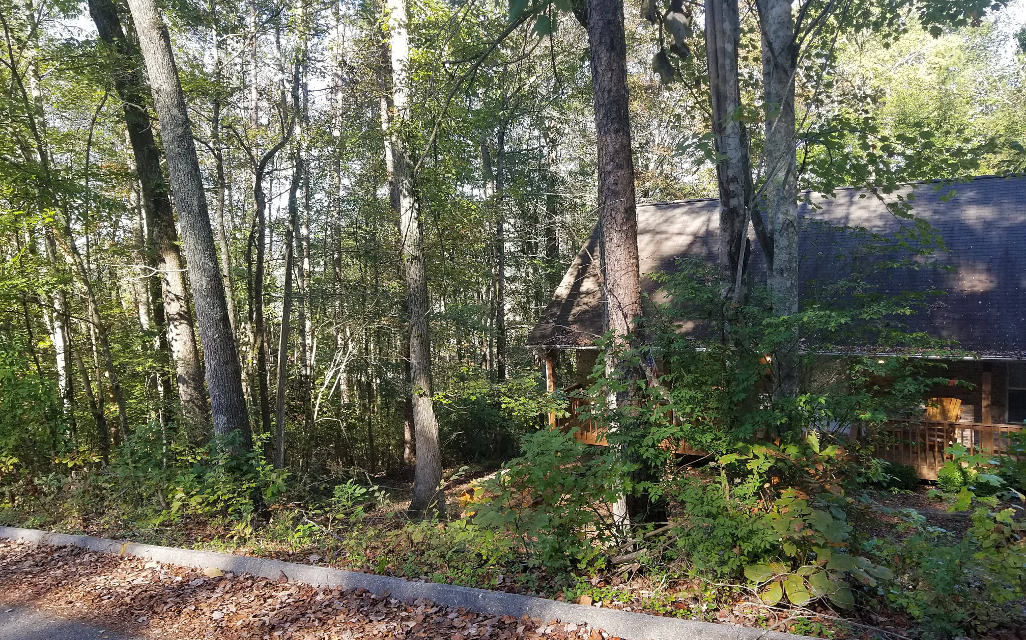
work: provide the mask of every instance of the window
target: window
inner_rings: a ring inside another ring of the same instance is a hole
[[[1026,363],[1009,363],[1008,368],[1007,420],[1010,423],[1021,423],[1026,421]]]

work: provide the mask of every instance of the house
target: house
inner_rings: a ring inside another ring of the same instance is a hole
[[[916,467],[923,477],[933,478],[944,460],[944,447],[956,440],[986,451],[1000,451],[1007,446],[1007,433],[1020,429],[1026,418],[1026,237],[1026,177],[982,177],[959,183],[919,183],[885,196],[854,188],[838,189],[831,198],[807,194],[800,209],[800,279],[802,300],[807,299],[820,283],[839,279],[870,257],[859,254],[860,234],[843,231],[854,227],[885,241],[934,234],[944,245],[915,268],[890,273],[881,285],[898,291],[933,290],[943,294],[931,298],[921,312],[905,321],[909,329],[956,343],[962,352],[945,360],[950,377],[971,382],[971,387],[946,387],[933,392],[943,406],[928,409],[922,422],[894,425],[900,443],[881,455]],[[549,390],[556,390],[556,356],[575,358],[577,375],[587,375],[596,356],[595,340],[602,335],[604,310],[598,275],[598,229],[577,255],[528,338],[528,345],[544,354]],[[678,258],[716,260],[719,202],[713,198],[638,206],[638,239],[643,292],[648,296],[660,296],[651,274],[673,270]],[[567,423],[577,427],[579,440],[601,443],[601,439],[571,416]],[[765,262],[753,238],[750,266],[755,274],[765,271]],[[929,223],[932,232],[894,211],[906,201],[915,217]],[[863,353],[878,353],[873,345],[857,345]],[[901,354],[922,357],[938,357],[932,352]]]

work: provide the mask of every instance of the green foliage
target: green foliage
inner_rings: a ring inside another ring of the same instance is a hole
[[[565,400],[557,395],[550,395],[541,390],[536,376],[521,376],[502,382],[491,382],[486,379],[480,369],[465,368],[448,390],[434,395],[444,452],[449,463],[480,462],[498,462],[508,460],[517,453],[521,439],[538,428],[541,416],[553,412],[563,416],[565,412]]]
[[[998,464],[996,473],[1008,487],[1022,494],[1026,494],[1026,431],[1010,432],[1008,436],[1009,442],[1008,455],[998,457]]]
[[[614,516],[612,507],[628,488],[631,465],[625,464],[611,448],[597,449],[577,442],[571,434],[553,430],[541,430],[525,439],[522,456],[510,462],[483,489],[493,497],[478,508],[475,523],[500,531],[512,531],[520,538],[533,564],[554,571],[602,566],[604,560],[604,546],[621,538],[624,532]]]
[[[970,487],[979,483],[963,485],[951,510],[971,513],[971,525],[965,535],[961,536],[937,527],[924,526],[921,516],[905,524],[911,535],[893,540],[871,540],[864,545],[866,550],[892,569],[894,577],[881,592],[888,605],[907,613],[919,623],[929,638],[987,637],[997,628],[1013,628],[1026,623],[1021,603],[1026,593],[1026,526],[1021,519],[1021,507],[1002,507],[994,496],[978,497]]]
[[[995,494],[1006,482],[996,473],[1000,464],[1000,456],[984,453],[972,453],[960,442],[946,448],[944,453],[952,457],[938,471],[937,483],[941,490],[950,493],[959,493],[964,496],[963,490],[970,491],[975,495],[987,496]]]
[[[840,481],[847,476],[850,462],[838,446],[821,447],[818,436],[811,433],[804,443],[747,446],[720,458],[711,470],[694,470],[680,479],[671,494],[680,499],[680,520],[674,533],[678,551],[698,574],[712,573],[721,579],[736,580],[743,576],[766,604],[775,605],[785,598],[799,607],[824,597],[843,609],[854,606],[853,584],[876,586],[878,580],[891,578],[890,572],[850,548],[852,528],[847,521],[847,500]]]

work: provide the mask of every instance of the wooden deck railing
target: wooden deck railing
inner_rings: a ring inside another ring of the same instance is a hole
[[[961,442],[971,453],[1010,454],[1011,446],[1010,434],[1024,430],[1021,425],[948,422],[909,421],[894,421],[885,426],[889,437],[878,449],[877,454],[883,459],[915,468],[922,479],[936,480],[938,471],[952,457],[944,452],[951,445]]]
[[[589,418],[582,418],[581,415],[589,403],[586,399],[571,396],[569,406],[568,416],[557,421],[557,426],[565,431],[572,431],[576,440],[584,444],[600,446],[610,446],[604,434],[595,421]],[[706,453],[691,447],[685,442],[677,444],[676,453],[682,455],[707,455]],[[672,423],[676,422],[676,417],[671,410],[669,417]],[[665,441],[662,446],[672,450],[673,445]]]
[[[885,428],[888,435],[877,451],[879,457],[892,462],[913,467],[922,479],[935,480],[940,469],[951,456],[945,453],[946,448],[957,442],[961,443],[972,453],[1010,454],[1011,447],[1010,434],[1025,429],[1019,425],[946,422],[910,421],[894,421],[887,424]],[[578,397],[571,397],[568,415],[557,420],[557,427],[565,431],[572,431],[576,440],[589,445],[608,446],[608,442],[597,424],[589,418],[582,418],[589,401]],[[685,443],[679,443],[677,453],[684,455],[706,455],[700,451],[692,448]],[[676,419],[671,412],[670,420]]]

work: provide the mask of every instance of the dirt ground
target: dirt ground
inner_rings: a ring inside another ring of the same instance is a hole
[[[0,541],[0,605],[32,607],[62,618],[95,623],[143,637],[163,640],[236,639],[306,639],[345,640],[363,638],[539,639],[617,640],[600,631],[576,625],[500,616],[488,616],[420,601],[410,606],[390,597],[377,597],[364,590],[318,589],[293,583],[209,570],[199,571],[132,558],[109,556],[72,548],[55,548]]]

